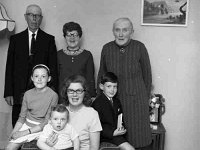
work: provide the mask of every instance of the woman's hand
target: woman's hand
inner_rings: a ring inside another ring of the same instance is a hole
[[[48,150],[57,150],[53,147],[52,147]]]
[[[123,127],[119,127],[121,128],[118,128],[114,131],[113,136],[117,136],[125,134],[127,130]]]
[[[48,138],[47,137],[46,143],[48,146],[53,147],[57,142],[58,138],[58,134],[57,134],[54,132],[52,132]]]
[[[76,137],[73,141],[73,144],[74,150],[80,150],[80,141],[78,136],[77,139]]]
[[[9,137],[8,139],[9,141],[12,140],[12,137],[14,133],[12,132]]]
[[[16,139],[21,137],[27,135],[26,130],[24,131],[18,131],[14,132],[11,136],[11,139],[16,140]]]
[[[21,137],[21,132],[20,135],[18,135],[20,134],[16,132],[20,132],[19,131],[21,128],[23,124],[22,123],[17,121],[13,130],[9,137],[9,140],[16,139],[20,137]]]

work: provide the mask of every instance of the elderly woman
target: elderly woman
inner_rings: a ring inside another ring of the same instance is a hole
[[[89,87],[89,92],[92,98],[96,96],[95,86],[94,71],[94,66],[93,57],[90,51],[81,48],[81,44],[82,30],[81,26],[77,23],[73,22],[69,22],[63,25],[63,35],[66,41],[67,47],[58,51],[58,62],[59,82],[59,89],[61,89],[64,79],[72,75],[79,74],[85,77],[88,83]]]
[[[69,110],[69,122],[75,129],[79,134],[80,144],[80,150],[98,150],[99,146],[100,138],[100,132],[102,129],[101,125],[97,111],[93,109],[94,108],[88,106],[88,99],[89,101],[88,93],[88,89],[86,83],[86,81],[84,77],[79,75],[73,75],[68,78],[64,83],[64,85],[61,91],[61,95],[64,100],[65,100],[67,105],[67,109]]]
[[[101,54],[101,59],[97,82],[100,83],[101,77],[106,72],[113,72],[118,76],[119,80],[118,93],[118,97],[121,101],[124,112],[124,119],[126,123],[128,141],[136,148],[144,149],[151,148],[151,140],[152,142],[149,115],[149,103],[150,93],[152,81],[151,66],[149,57],[148,52],[144,44],[136,40],[133,40],[132,37],[134,31],[132,21],[128,18],[118,18],[113,24],[113,33],[115,40],[108,43],[104,45]]]

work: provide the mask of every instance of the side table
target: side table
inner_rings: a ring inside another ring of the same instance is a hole
[[[165,138],[165,133],[166,131],[162,123],[161,122],[158,126],[157,124],[157,129],[152,129],[152,142],[153,142],[152,144],[153,150],[164,150]]]

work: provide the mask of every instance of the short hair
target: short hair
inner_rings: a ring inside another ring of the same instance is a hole
[[[133,25],[130,19],[126,17],[122,17],[117,19],[116,19],[113,24],[113,30],[115,26],[115,24],[119,21],[128,21],[130,24],[131,29],[134,30],[133,27]]]
[[[40,15],[42,15],[42,10],[39,5],[35,4],[31,4],[27,6],[26,11],[26,15],[28,12],[30,7],[38,7],[40,11]]]
[[[32,76],[34,72],[37,68],[38,69],[42,68],[45,69],[47,72],[48,76],[50,76],[50,70],[46,65],[42,64],[38,64],[34,66],[32,70]]]
[[[71,83],[80,83],[85,91],[85,95],[83,100],[83,104],[86,106],[90,106],[91,102],[89,91],[89,88],[85,78],[83,76],[79,75],[73,75],[65,79],[60,93],[62,99],[65,100],[66,105],[69,105],[68,94],[67,96],[67,91]]]
[[[80,25],[78,23],[74,22],[67,22],[69,23],[65,23],[63,26],[63,36],[65,37],[67,32],[76,31],[78,32],[79,37],[82,37],[82,29]]]
[[[52,117],[52,113],[56,111],[57,112],[62,113],[66,112],[67,114],[67,120],[69,120],[69,112],[65,105],[61,104],[57,104],[57,105],[52,107],[51,110],[51,115]]]
[[[118,79],[116,75],[112,72],[106,72],[105,74],[101,76],[101,81],[100,82],[101,84],[105,84],[105,82],[118,83]]]

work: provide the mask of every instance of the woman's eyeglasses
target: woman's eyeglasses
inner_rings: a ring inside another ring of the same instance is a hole
[[[73,38],[71,37],[75,38],[79,37],[79,34],[77,33],[73,33],[67,32],[66,35],[68,37]]]
[[[71,89],[67,89],[67,93],[70,94],[74,94],[74,93],[78,94],[82,94],[85,90],[83,89],[79,89],[75,90]]]

